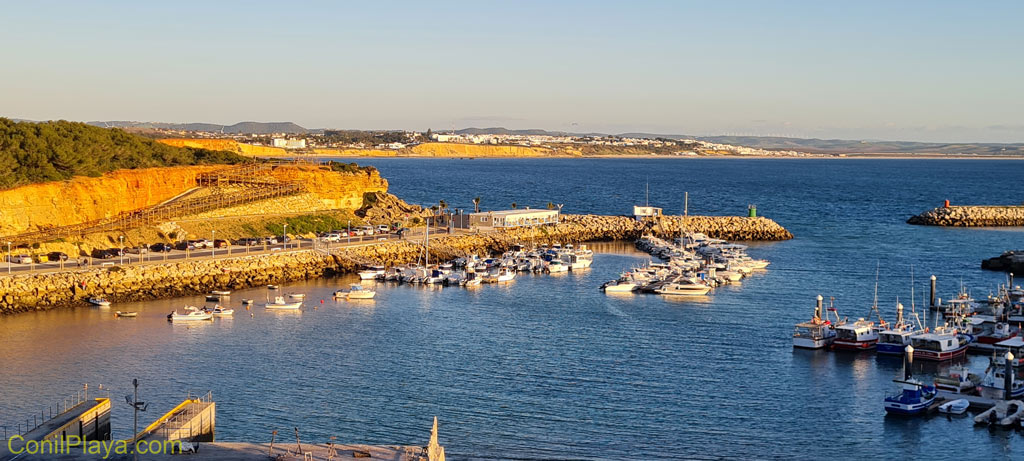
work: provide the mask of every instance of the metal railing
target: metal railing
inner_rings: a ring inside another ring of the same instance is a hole
[[[155,433],[167,441],[173,432],[177,432],[187,426],[189,429],[189,435],[183,439],[191,440],[195,436],[202,435],[201,432],[205,426],[201,413],[207,409],[212,402],[212,391],[209,391],[205,394],[201,396],[195,396],[189,391],[185,399],[194,401],[163,422]],[[192,429],[193,425],[192,423],[197,415],[200,419],[198,428],[201,434],[193,434]]]
[[[64,413],[80,404],[89,400],[89,389],[88,384],[85,384],[82,389],[60,400],[52,402],[37,414],[33,414],[30,420],[27,416],[23,424],[20,420],[12,425],[6,425],[2,426],[2,440],[6,440],[15,435],[21,436],[41,426],[55,417]],[[97,390],[105,393],[105,397],[109,398],[109,390],[100,385]]]

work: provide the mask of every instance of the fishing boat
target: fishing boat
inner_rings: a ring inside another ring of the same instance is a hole
[[[296,310],[300,308],[302,304],[302,301],[294,302],[287,302],[284,297],[280,296],[276,296],[274,302],[270,302],[263,304],[266,309]]]
[[[823,296],[817,295],[817,302],[811,321],[796,324],[793,336],[793,345],[796,348],[813,349],[820,349],[829,346],[834,340],[836,336],[835,327],[832,322],[823,317]]]
[[[958,333],[957,329],[948,327],[939,327],[932,331],[912,336],[911,341],[916,359],[935,361],[945,361],[964,356],[968,347],[969,341],[966,335]]]
[[[121,317],[132,318],[137,317],[138,313],[139,312],[129,311],[116,311],[115,314],[116,317]]]
[[[955,400],[949,401],[942,404],[938,407],[938,412],[945,414],[952,414],[959,415],[965,413],[971,403],[966,399],[957,399]]]
[[[177,311],[174,311],[167,316],[168,321],[176,322],[179,321],[199,321],[212,319],[213,314],[205,312],[194,306],[184,306],[184,313],[179,314]]]
[[[1024,397],[1024,381],[1018,380],[1012,371],[1008,374],[1006,372],[1005,360],[1002,366],[993,358],[986,370],[981,382],[978,387],[978,392],[981,396],[997,400],[1006,398],[1005,390],[1008,384],[1010,391],[1009,395],[1011,399],[1015,399]]]
[[[230,308],[225,308],[219,305],[216,305],[212,308],[203,309],[204,311],[218,317],[232,316],[235,310]]]
[[[219,302],[223,299],[221,295],[210,294],[205,296],[205,300],[208,302]]]
[[[1017,367],[1024,365],[1024,338],[1017,336],[995,344],[997,345],[999,351],[1007,351],[1012,353],[1012,358],[1010,359],[1012,366]],[[1005,355],[997,354],[997,362],[1000,362],[1005,359]]]
[[[904,321],[903,313],[904,307],[901,303],[897,303],[897,322],[890,324],[885,324],[885,328],[878,332],[878,339],[876,349],[878,354],[891,355],[903,355],[905,347],[911,344],[911,338],[916,332],[913,324]]]
[[[1004,322],[987,322],[982,318],[974,317],[970,319],[968,332],[975,339],[969,343],[969,349],[973,351],[989,352],[994,351],[998,348],[997,344],[1001,342],[1018,336],[1018,330],[1012,329],[1008,323]]]
[[[868,321],[860,317],[857,321],[836,326],[836,337],[832,344],[832,348],[836,350],[841,350],[860,351],[874,349],[878,341],[878,334],[874,322]]]
[[[102,307],[109,307],[111,303],[107,300],[105,298],[99,297],[88,298],[88,302],[94,305]]]
[[[666,284],[654,291],[658,294],[676,296],[702,296],[707,294],[711,289],[711,287],[693,278],[680,278],[675,281]]]
[[[358,274],[361,280],[372,280],[385,275],[387,269],[383,266],[369,266],[365,269],[358,272]]]
[[[888,395],[884,398],[884,408],[887,413],[896,415],[913,416],[926,413],[935,400],[937,395],[936,387],[927,385],[912,377],[912,361],[914,357],[914,351],[912,346],[907,346],[903,363],[903,380],[897,379],[893,382],[900,384],[900,393]]]
[[[962,365],[949,368],[948,372],[936,376],[933,382],[934,386],[938,389],[956,393],[966,393],[973,392],[981,381],[982,377],[974,373],[970,373],[968,369]]]
[[[348,292],[346,292],[345,297],[348,299],[373,299],[376,293],[374,290],[367,289],[357,284],[353,284]]]

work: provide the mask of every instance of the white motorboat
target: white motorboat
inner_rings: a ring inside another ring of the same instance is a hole
[[[230,308],[225,308],[219,305],[216,305],[212,308],[203,309],[204,311],[218,317],[232,316],[235,310]]]
[[[298,310],[301,307],[302,303],[301,301],[295,302],[287,302],[284,297],[280,296],[276,296],[274,302],[270,302],[263,304],[266,309]]]
[[[515,279],[516,275],[516,271],[508,268],[503,268],[498,272],[496,279],[496,283],[505,283],[510,282]]]
[[[138,312],[132,311],[116,311],[115,313],[115,317],[118,317],[133,318],[138,316]]]
[[[560,260],[556,259],[552,259],[554,260],[549,261],[547,265],[547,269],[549,273],[553,273],[566,272],[569,270],[569,266],[565,264]]]
[[[619,280],[611,281],[604,284],[601,288],[606,293],[622,293],[634,291],[637,287],[637,285],[630,281],[621,279]]]
[[[212,295],[225,296],[229,296],[231,293],[231,291],[225,290],[214,290],[210,292]]]
[[[297,300],[301,301],[305,299],[305,294],[301,293],[290,293],[286,295],[289,299],[293,300]]]
[[[194,306],[184,306],[184,313],[179,313],[175,310],[167,316],[168,321],[199,321],[212,319],[213,315],[214,314],[205,312]]]
[[[109,307],[111,303],[107,300],[105,298],[99,297],[88,298],[88,302],[94,305],[102,307]]]
[[[367,268],[358,272],[358,276],[359,276],[361,280],[372,280],[384,276],[386,272],[386,268],[383,266],[368,266]]]
[[[954,414],[959,415],[964,413],[968,409],[970,402],[966,399],[958,399],[950,401],[941,404],[938,408],[938,412],[946,414]]]
[[[696,279],[690,278],[683,278],[666,284],[654,292],[659,294],[677,296],[702,296],[707,294],[712,288]]]
[[[353,284],[348,292],[346,292],[346,299],[373,299],[376,293],[374,290],[367,289],[357,284]]]

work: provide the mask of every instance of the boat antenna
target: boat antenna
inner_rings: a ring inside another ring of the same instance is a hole
[[[879,277],[879,263],[880,262],[876,261],[876,279],[874,289],[874,296],[872,305],[872,309],[876,314],[878,318],[880,323],[885,323],[880,314],[877,304],[878,283]]]
[[[912,263],[911,265],[911,302],[912,312],[916,312],[915,305],[914,281],[914,268]]]

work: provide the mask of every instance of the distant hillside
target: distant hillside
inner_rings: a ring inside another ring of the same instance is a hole
[[[1024,143],[937,143],[898,141],[884,141],[820,139],[750,136],[697,136],[673,134],[659,134],[639,132],[614,134],[615,136],[639,138],[693,139],[716,143],[775,150],[791,150],[803,152],[832,154],[877,153],[943,154],[948,155],[985,155],[1024,156]],[[459,134],[482,134],[576,136],[608,136],[602,133],[577,133],[555,132],[537,129],[513,130],[498,127],[494,128],[468,128],[455,131]]]
[[[77,122],[58,121],[48,122],[16,122],[0,117],[0,188],[7,188],[30,183],[68,179],[74,176],[97,176],[113,170],[183,165],[239,163],[247,159],[234,153],[202,149],[173,147],[117,129],[104,129]]]
[[[91,121],[87,124],[102,127],[133,128],[152,128],[193,131],[222,132],[228,134],[270,134],[275,133],[304,134],[310,131],[292,122],[242,122],[231,125],[225,125],[206,123],[172,123],[150,122],[120,121]]]

